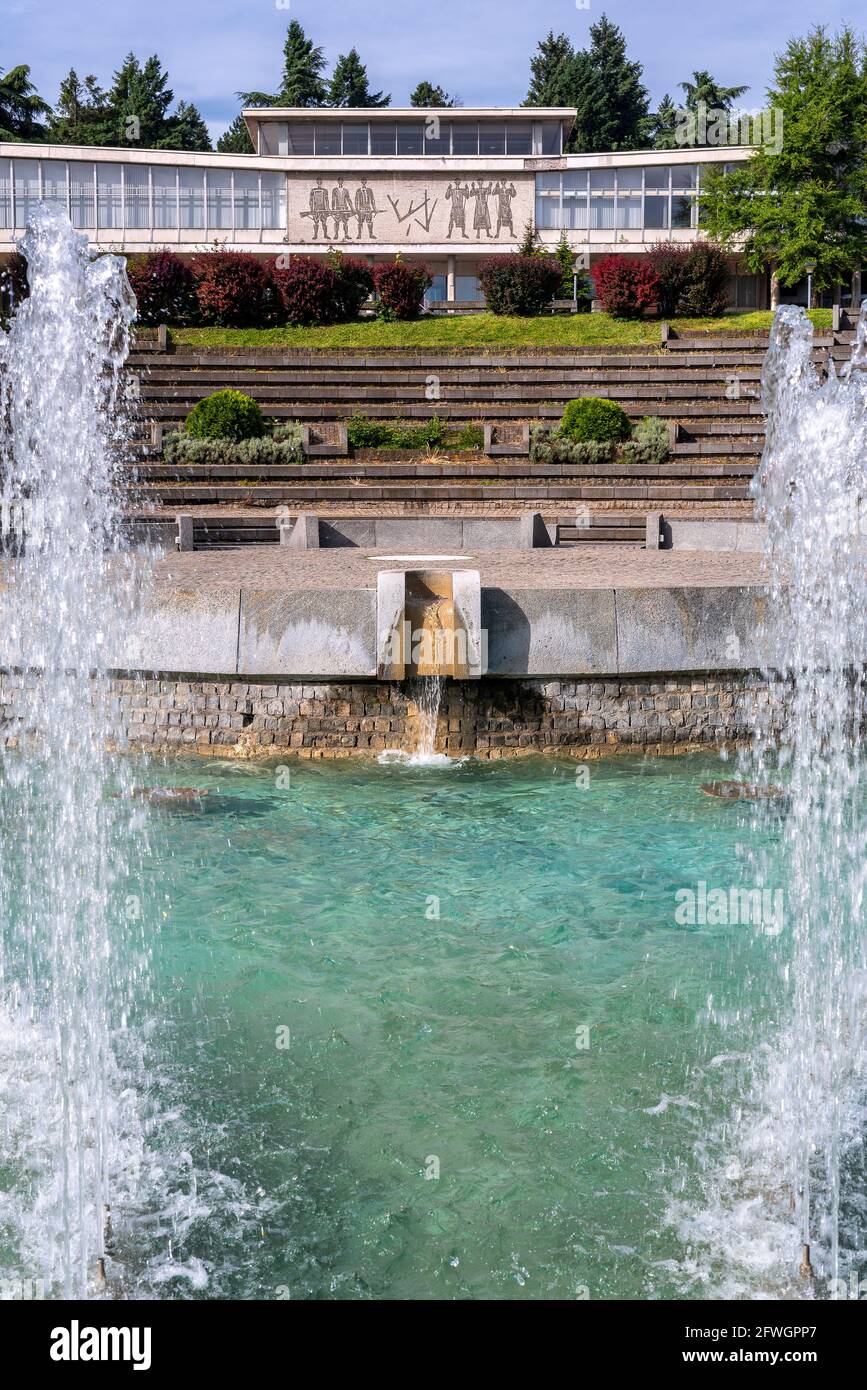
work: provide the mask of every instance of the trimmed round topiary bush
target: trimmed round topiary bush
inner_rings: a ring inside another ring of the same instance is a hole
[[[144,326],[156,326],[162,324],[183,325],[196,322],[198,308],[194,273],[191,266],[177,255],[166,249],[130,257],[127,262],[127,277],[137,300],[137,321]]]
[[[628,439],[631,434],[631,426],[627,415],[620,405],[608,399],[591,397],[574,399],[566,404],[558,432],[561,436],[577,442],[588,442],[613,443]]]
[[[277,316],[279,298],[270,267],[250,253],[238,252],[211,251],[199,255],[194,262],[198,306],[203,323],[226,327],[259,327],[271,325]]]
[[[258,403],[242,393],[234,390],[225,390],[216,393],[198,402],[187,418],[185,426],[187,435],[199,439],[219,439],[237,442],[263,436],[265,429],[264,420]]]

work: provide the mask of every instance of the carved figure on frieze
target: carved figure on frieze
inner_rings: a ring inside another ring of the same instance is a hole
[[[369,188],[366,177],[361,177],[361,186],[357,191],[355,197],[355,209],[358,225],[358,239],[361,240],[363,227],[367,227],[369,238],[376,239],[373,219],[381,210],[376,207],[374,192]]]
[[[488,201],[493,188],[491,183],[486,184],[479,180],[472,183],[469,195],[475,198],[475,204],[473,224],[477,239],[480,239],[482,231],[485,231],[488,237],[492,236],[490,211]]]
[[[312,239],[318,239],[320,223],[324,239],[328,240],[328,216],[330,208],[328,192],[323,186],[323,181],[320,176],[316,182],[316,187],[311,190],[309,200],[309,215],[312,219]]]
[[[352,196],[345,187],[343,178],[338,178],[337,186],[332,190],[331,199],[331,209],[334,220],[334,240],[339,239],[341,229],[342,227],[342,239],[347,242],[350,238],[349,233],[349,222],[354,210]]]
[[[466,227],[467,203],[470,196],[470,189],[462,183],[461,176],[456,176],[454,182],[449,184],[444,195],[451,205],[449,225],[447,234],[449,238],[458,229],[463,237],[468,238]]]
[[[514,239],[515,235],[511,202],[517,192],[514,184],[501,179],[493,185],[493,193],[496,201],[497,221],[495,236],[499,237],[502,229],[506,226]]]

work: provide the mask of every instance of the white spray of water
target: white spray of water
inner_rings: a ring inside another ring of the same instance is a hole
[[[135,306],[121,258],[93,258],[64,215],[41,207],[23,239],[31,292],[0,339],[0,412],[4,514],[23,517],[24,553],[4,560],[4,648],[24,674],[18,678],[16,736],[18,749],[4,758],[5,799],[0,867],[0,1036],[7,1038],[4,1116],[0,1136],[13,1179],[0,1204],[0,1245],[17,1246],[21,1269],[53,1291],[76,1296],[92,1289],[97,1259],[105,1253],[104,1211],[130,1165],[129,1093],[121,1098],[113,1035],[121,1027],[146,964],[139,943],[140,905],[127,887],[133,855],[126,805],[104,796],[109,779],[124,787],[129,774],[105,746],[120,734],[108,686],[106,664],[119,649],[136,591],[131,561],[124,552],[121,513],[125,429],[122,373]]]
[[[783,931],[767,937],[768,970],[783,986],[777,1022],[757,1048],[738,1085],[740,1100],[718,1139],[729,1161],[708,1160],[708,1208],[685,1219],[682,1233],[715,1246],[729,1264],[727,1293],[742,1294],[756,1276],[766,1288],[834,1295],[835,1285],[867,1240],[864,1210],[846,1199],[846,1167],[858,1166],[867,1118],[867,935],[864,919],[865,853],[867,849],[861,745],[864,716],[864,664],[867,653],[867,567],[863,502],[867,497],[867,317],[862,313],[850,362],[838,378],[832,366],[824,383],[812,363],[813,328],[803,311],[787,305],[776,312],[763,375],[763,399],[768,418],[766,446],[755,486],[757,506],[767,523],[770,582],[766,636],[776,673],[787,682],[790,705],[781,747],[761,717],[747,772],[751,782],[786,781],[792,793],[779,829],[785,886]],[[817,1283],[798,1270],[803,1245],[808,1246]],[[732,1265],[747,1271],[747,1285],[740,1284]],[[719,1153],[712,1141],[704,1154]]]

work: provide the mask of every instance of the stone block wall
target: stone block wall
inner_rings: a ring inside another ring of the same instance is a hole
[[[594,758],[623,751],[670,753],[694,746],[739,742],[750,738],[758,721],[779,732],[786,718],[786,690],[782,685],[770,686],[755,675],[725,673],[717,676],[541,681],[491,680],[444,683],[438,723],[436,751],[494,759],[542,752]],[[145,750],[245,756],[292,755],[308,758],[375,756],[389,748],[411,752],[418,746],[419,716],[413,683],[356,682],[304,684],[208,679],[147,679],[130,676],[112,680],[110,696],[118,739]],[[15,745],[23,733],[16,713],[24,676],[0,672],[0,742]]]

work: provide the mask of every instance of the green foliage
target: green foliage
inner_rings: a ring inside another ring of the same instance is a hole
[[[527,256],[545,253],[541,245],[532,216],[524,226],[522,237],[517,254]]]
[[[246,123],[241,113],[239,113],[224,133],[218,138],[216,147],[218,152],[234,154],[254,154],[255,152]]]
[[[179,102],[174,114],[169,110],[175,97],[168,85],[168,76],[156,54],[142,63],[130,52],[114,76],[110,90],[104,92],[93,75],[80,79],[72,68],[61,84],[57,105],[51,117],[48,138],[54,143],[199,151],[210,151],[212,147],[207,128],[196,106],[186,101]]]
[[[536,463],[561,464],[573,465],[578,468],[611,460],[613,447],[612,442],[582,441],[567,438],[557,431],[550,431],[543,425],[532,425],[530,431],[530,461]]]
[[[456,99],[448,95],[441,86],[432,84],[426,81],[422,81],[417,85],[410,98],[411,107],[422,108],[452,108],[458,105]]]
[[[459,451],[481,450],[484,446],[484,426],[475,424],[466,424],[454,435],[454,447]]]
[[[580,152],[639,148],[646,142],[646,125],[649,113],[647,91],[641,80],[642,64],[627,59],[625,39],[620,29],[603,14],[598,22],[589,27],[590,43],[588,49],[576,51],[565,34],[555,36],[552,30],[540,44],[531,62],[531,83],[524,106],[574,106],[577,111],[576,125],[568,148]]]
[[[284,55],[283,73],[277,104],[292,107],[314,107],[326,104],[328,91],[322,75],[326,64],[323,49],[315,46],[307,37],[302,25],[294,19],[289,25],[283,51]]]
[[[695,111],[702,105],[709,111],[721,110],[730,111],[733,102],[750,89],[745,85],[726,87],[718,84],[711,74],[705,70],[693,71],[691,80],[678,84],[685,95],[686,110]]]
[[[390,105],[391,97],[380,92],[370,93],[366,66],[362,62],[357,49],[352,48],[348,55],[339,55],[328,89],[328,105],[335,107],[366,108],[382,108]]]
[[[802,38],[791,40],[776,60],[774,84],[767,94],[767,106],[782,113],[782,127],[776,117],[774,135],[747,163],[728,174],[714,173],[703,182],[702,225],[714,238],[732,251],[740,251],[752,272],[770,267],[784,286],[793,286],[803,278],[805,261],[815,259],[814,287],[822,290],[848,279],[854,267],[867,259],[867,161],[863,158],[867,131],[867,55],[863,41],[848,27],[831,37],[821,25]]]
[[[627,462],[656,465],[663,463],[669,457],[670,449],[668,428],[666,422],[658,417],[644,417],[633,429],[632,438],[623,444],[620,456]]]
[[[163,457],[167,463],[180,466],[189,465],[211,466],[228,463],[258,467],[277,465],[297,464],[303,462],[301,439],[301,426],[296,421],[274,426],[272,431],[259,437],[239,440],[191,437],[188,433],[178,432],[167,435],[163,444]]]
[[[264,423],[261,410],[257,402],[240,392],[233,390],[223,390],[199,401],[187,417],[185,428],[188,435],[196,439],[217,439],[239,441],[261,437],[264,432]]]
[[[4,74],[0,68],[0,141],[41,141],[45,136],[44,118],[50,115],[50,109],[40,96],[30,78],[30,66],[19,65]]]
[[[358,412],[348,421],[348,439],[352,449],[389,448],[406,450],[438,446],[445,440],[446,428],[437,417],[417,425],[404,425],[369,419]]]
[[[618,403],[602,398],[589,397],[570,400],[565,407],[559,428],[559,434],[574,441],[585,442],[621,441],[630,437],[631,429],[627,415]]]

